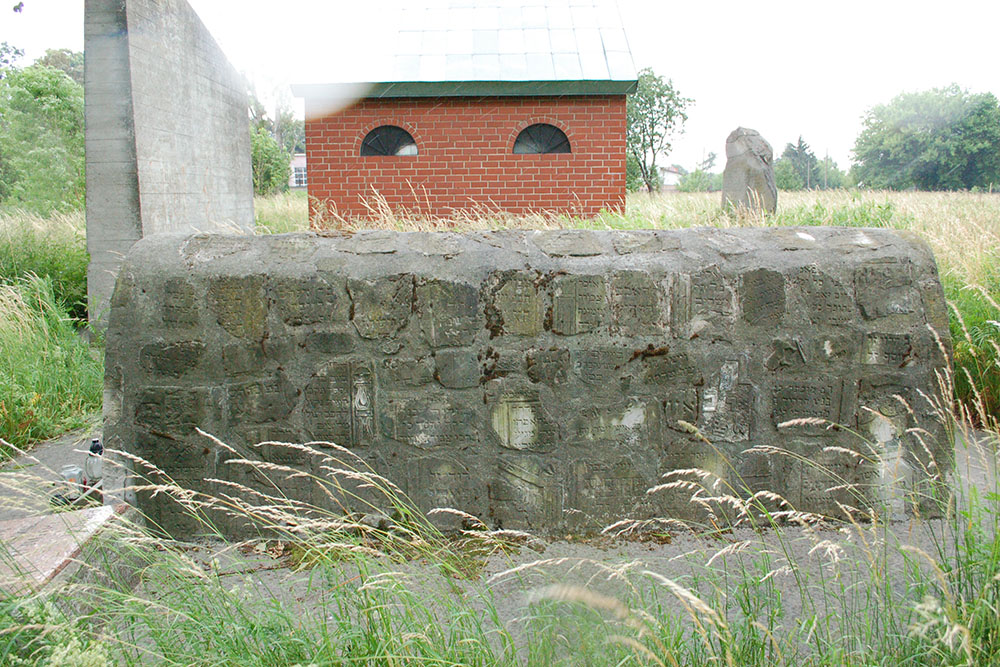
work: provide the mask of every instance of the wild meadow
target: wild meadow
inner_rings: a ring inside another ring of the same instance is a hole
[[[956,372],[940,378],[936,417],[958,445],[954,461],[941,461],[939,469],[959,471],[940,480],[933,497],[916,498],[889,479],[884,494],[856,488],[856,501],[832,517],[811,516],[774,494],[749,492],[738,476],[692,470],[669,472],[651,494],[670,489],[688,492],[703,517],[697,522],[619,520],[597,536],[551,543],[517,531],[491,530],[478,519],[448,507],[424,517],[394,485],[335,443],[270,443],[272,447],[307,448],[323,461],[326,474],[306,481],[338,501],[344,511],[333,514],[280,495],[221,481],[212,497],[179,488],[149,462],[131,459],[140,486],[173,498],[201,526],[201,538],[176,542],[125,516],[102,551],[88,557],[81,581],[50,593],[0,597],[0,664],[327,665],[992,665],[1000,663],[1000,487],[997,483],[1000,310],[1000,195],[827,192],[780,195],[780,212],[769,219],[722,216],[716,194],[630,195],[625,213],[584,220],[546,216],[498,217],[484,211],[441,222],[383,212],[373,224],[390,229],[461,229],[507,227],[669,228],[699,225],[841,225],[909,230],[926,239],[936,254],[951,309]],[[22,395],[82,417],[100,405],[100,342],[84,344],[51,269],[41,259],[12,275],[0,274],[0,350],[6,363],[27,366],[30,356],[58,359],[58,372],[78,375],[79,387],[55,387],[35,380],[56,370],[40,369],[13,381],[30,388],[3,391],[0,400]],[[307,200],[296,194],[257,201],[256,213],[262,233],[307,229]],[[6,213],[0,216],[0,265],[29,245],[15,234],[48,235],[47,221]],[[225,540],[213,527],[220,513],[251,519],[261,532],[246,541]],[[859,436],[858,463],[892,471],[894,462]],[[276,481],[300,471],[260,460],[232,460]],[[78,254],[82,239],[68,235],[56,257]],[[445,535],[435,520],[446,514],[462,529]],[[0,433],[9,442],[29,443],[42,435],[18,436],[13,430]],[[351,221],[327,220],[328,228],[357,229]],[[79,348],[87,352],[80,368],[69,363]],[[368,488],[363,497],[345,491],[360,484]],[[52,433],[72,425],[53,419]],[[900,518],[899,508],[924,508]],[[778,447],[769,456],[792,455]]]

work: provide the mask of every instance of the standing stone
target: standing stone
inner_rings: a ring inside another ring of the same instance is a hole
[[[773,165],[773,151],[769,143],[755,130],[739,127],[730,134],[726,142],[727,163],[724,171],[722,203],[723,208],[730,210],[744,208],[748,211],[763,211],[771,213],[776,212],[777,194]]]

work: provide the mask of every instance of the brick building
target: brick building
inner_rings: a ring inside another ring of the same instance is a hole
[[[348,81],[294,85],[293,92],[305,100],[309,193],[314,203],[347,217],[368,217],[372,206],[386,204],[395,210],[446,217],[457,210],[481,207],[517,212],[554,211],[590,217],[602,209],[621,210],[625,196],[626,95],[636,88],[636,72],[614,0],[523,0],[517,4],[495,0],[401,9],[394,41],[381,71]],[[343,99],[354,92],[355,102],[344,106]]]

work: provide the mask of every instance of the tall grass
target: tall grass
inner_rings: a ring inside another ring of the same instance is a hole
[[[4,211],[0,212],[0,284],[10,284],[32,274],[50,279],[57,304],[73,318],[86,319],[87,292],[86,285],[89,256],[86,249],[84,215],[82,211],[67,213],[56,213],[47,218],[22,211]]]
[[[100,409],[103,384],[103,356],[99,346],[91,346],[80,337],[75,325],[56,300],[52,279],[30,275],[10,284],[0,284],[0,433],[4,439],[21,448],[88,423]],[[0,459],[10,452],[0,446]]]

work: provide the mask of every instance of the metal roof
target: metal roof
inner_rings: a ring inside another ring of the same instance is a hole
[[[294,94],[310,98],[336,94],[343,84],[370,83],[365,97],[401,97],[455,95],[514,95],[625,94],[635,90],[637,76],[616,0],[432,0],[400,7],[394,12],[395,38],[381,59],[359,59],[344,81],[293,85]]]

